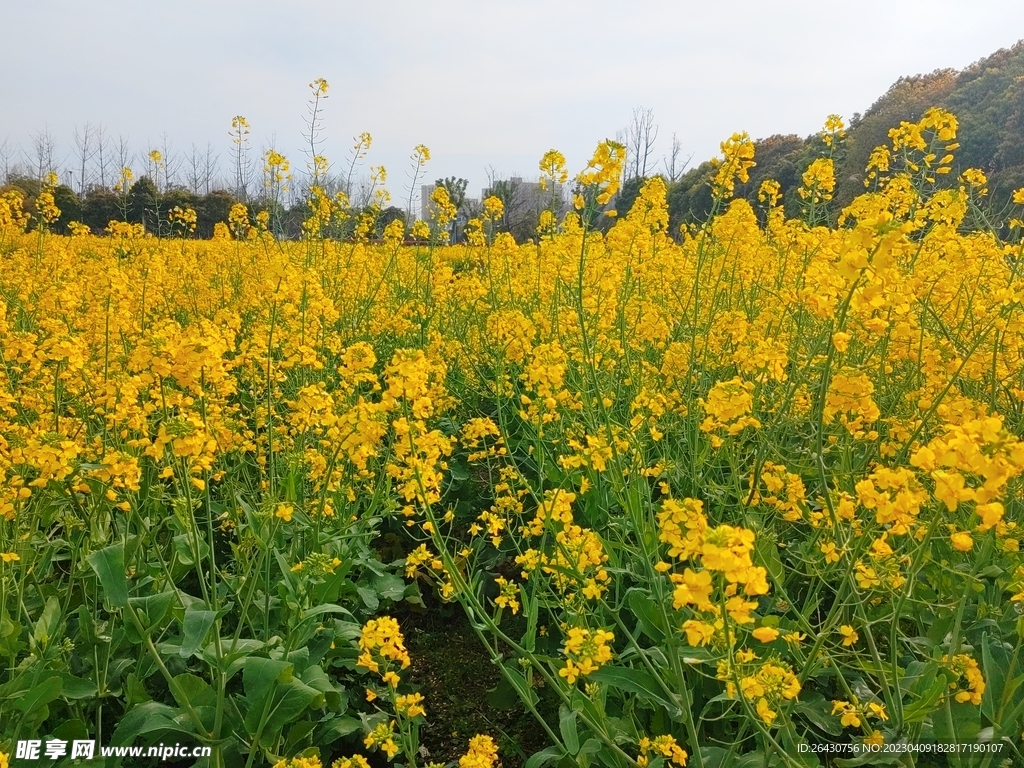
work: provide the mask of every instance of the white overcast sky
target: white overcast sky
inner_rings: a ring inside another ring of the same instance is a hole
[[[651,108],[660,129],[657,153],[667,152],[673,131],[695,163],[717,153],[720,140],[741,129],[757,138],[776,133],[813,134],[829,114],[862,112],[900,76],[967,65],[1024,37],[1024,0],[863,0],[839,3],[804,0],[585,0],[394,0],[390,2],[226,0],[0,0],[0,140],[29,149],[32,135],[45,127],[58,141],[62,158],[71,154],[74,128],[88,121],[129,137],[136,151],[158,145],[164,132],[178,151],[210,142],[223,153],[221,168],[227,172],[230,120],[237,113],[250,119],[255,153],[272,140],[301,169],[301,135],[309,81],[324,76],[332,87],[324,109],[325,152],[335,165],[343,163],[352,135],[368,130],[375,140],[366,164],[387,166],[391,191],[401,200],[411,149],[420,142],[430,147],[433,158],[425,169],[428,180],[452,174],[470,179],[470,195],[478,195],[490,166],[503,176],[536,177],[539,157],[551,147],[564,151],[574,172],[584,164],[598,141],[625,127],[635,106]]]

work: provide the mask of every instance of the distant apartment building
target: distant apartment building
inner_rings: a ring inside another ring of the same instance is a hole
[[[420,219],[429,222],[433,216],[433,204],[431,200],[431,196],[436,188],[436,184],[425,184],[421,186],[421,207],[419,215]],[[467,197],[464,200],[458,214],[458,219],[468,218],[476,214],[480,207],[480,200]]]
[[[525,181],[520,177],[514,176],[506,180],[497,180],[490,186],[482,189],[481,200],[493,195],[501,198],[507,210],[516,211],[538,216],[541,210],[552,209],[559,211],[564,207],[566,200],[566,190],[563,184],[549,184],[545,187],[538,181]]]

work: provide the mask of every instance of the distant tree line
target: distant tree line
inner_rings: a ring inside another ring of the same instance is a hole
[[[0,144],[0,176],[6,187],[20,189],[30,212],[47,173],[61,168],[54,196],[61,213],[53,228],[67,233],[70,221],[82,222],[99,235],[112,220],[143,224],[151,232],[167,230],[167,215],[174,207],[193,209],[197,215],[194,237],[210,237],[217,222],[225,221],[233,204],[244,201],[253,215],[266,209],[278,235],[298,238],[308,211],[303,194],[294,189],[290,195],[257,195],[259,170],[249,154],[248,123],[238,116],[232,124],[231,182],[220,181],[218,159],[211,146],[175,154],[164,136],[160,150],[150,151],[162,159],[147,165],[149,173],[120,186],[122,170],[133,161],[125,137],[112,137],[101,127],[87,125],[74,131],[74,155],[61,164],[56,161],[56,142],[48,131],[39,132],[20,162],[7,142]],[[997,212],[1007,209],[1013,191],[1024,186],[1024,40],[959,71],[950,68],[901,78],[864,113],[852,115],[845,139],[834,154],[836,186],[830,208],[833,218],[864,189],[863,173],[872,149],[888,142],[888,131],[904,121],[918,121],[927,109],[937,105],[955,114],[959,121],[957,169],[979,168],[987,174],[990,205]],[[659,132],[651,110],[637,107],[628,126],[616,138],[627,148],[623,185],[610,207],[625,216],[646,180],[659,174],[667,184],[671,232],[678,233],[680,224],[705,221],[712,208],[710,180],[716,170],[710,160],[689,169],[676,136],[672,136],[670,151],[657,162],[653,149]],[[747,182],[736,186],[736,195],[757,207],[757,194],[763,180],[778,181],[787,215],[798,216],[802,202],[797,193],[803,172],[822,151],[821,136],[774,135],[755,141],[756,163]],[[567,200],[549,202],[530,181],[500,178],[491,168],[485,193],[502,199],[503,213],[496,226],[521,242],[534,236],[541,209],[565,213]],[[356,189],[353,174],[369,146],[369,134],[358,136],[346,175],[320,181],[329,196],[341,190],[351,206],[349,222],[372,210],[375,220],[371,236],[398,218],[408,226],[416,181],[410,185],[407,209],[374,207],[374,179]],[[435,181],[446,189],[459,214],[449,234],[456,243],[467,220],[479,214],[479,202],[466,198],[466,180],[452,177]],[[311,147],[316,144],[319,129],[316,123],[309,125]],[[351,234],[344,226],[325,233],[342,238]],[[603,217],[595,223],[606,229],[615,219]],[[956,172],[944,178],[946,184],[957,184]]]

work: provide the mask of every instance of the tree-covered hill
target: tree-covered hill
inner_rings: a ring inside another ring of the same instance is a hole
[[[1004,49],[961,70],[943,69],[927,74],[902,77],[863,114],[852,115],[845,140],[836,156],[836,187],[832,213],[837,213],[864,188],[862,175],[872,149],[888,141],[888,131],[903,121],[917,121],[928,108],[938,106],[955,113],[960,124],[956,171],[971,167],[980,168],[988,175],[993,209],[1003,209],[1013,190],[1024,186],[1024,40],[1008,49]],[[780,182],[789,214],[799,212],[799,199],[796,193],[802,172],[822,150],[821,140],[814,136],[803,138],[793,135],[776,135],[755,141],[757,166],[751,170],[749,183],[737,187],[737,194],[755,203],[760,182],[770,177]],[[673,223],[703,219],[710,208],[711,198],[708,182],[714,168],[709,160],[687,172],[670,190],[669,200]]]

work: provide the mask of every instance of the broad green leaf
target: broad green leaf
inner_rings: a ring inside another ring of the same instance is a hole
[[[334,718],[327,722],[318,736],[317,741],[323,744],[329,744],[339,739],[349,735],[361,729],[361,724],[358,719],[348,716]]]
[[[251,704],[261,701],[265,696],[268,690],[276,683],[285,683],[293,677],[294,665],[288,662],[260,657],[247,657],[243,667],[243,688],[247,698]]]
[[[639,695],[666,708],[672,718],[676,718],[680,713],[678,707],[670,702],[660,693],[661,687],[656,679],[647,672],[626,667],[604,666],[589,675],[591,681],[603,683],[614,688]]]
[[[131,709],[121,718],[110,740],[110,744],[115,746],[128,745],[140,740],[139,737],[145,734],[165,732],[175,732],[187,735],[191,730],[177,721],[181,710],[156,702],[147,702]]]
[[[162,592],[141,597],[130,597],[127,604],[139,614],[139,619],[145,628],[150,629],[161,626],[168,614],[174,602],[176,594],[174,591],[169,590]]]
[[[357,592],[366,607],[371,611],[377,611],[380,603],[376,592],[371,588],[363,586],[357,586]]]
[[[89,698],[95,695],[98,689],[94,681],[77,677],[69,673],[63,672],[59,674],[62,680],[62,687],[61,694],[64,698],[73,700]]]
[[[832,704],[819,693],[800,697],[793,707],[793,713],[801,715],[825,733],[832,736],[837,736],[841,734],[843,728],[839,718],[831,714]]]
[[[981,705],[981,711],[989,720],[995,722],[997,711],[1002,702],[1005,688],[1007,682],[1006,675],[1009,670],[1010,657],[1004,645],[996,638],[989,637],[987,634],[983,636],[981,645],[983,670],[986,686]]]
[[[342,606],[334,604],[322,604],[303,613],[302,618],[306,619],[325,614],[342,614],[351,617],[353,614],[347,609]]]
[[[930,688],[916,701],[904,707],[903,716],[904,724],[911,724],[920,722],[933,713],[937,704],[947,690],[947,682],[943,676],[938,679],[934,680]]]
[[[105,597],[115,607],[124,607],[128,601],[128,583],[125,574],[125,566],[123,544],[117,544],[91,553],[86,558],[97,575]]]
[[[404,596],[406,587],[406,583],[401,577],[394,574],[387,573],[374,576],[372,580],[372,586],[379,598],[394,601],[400,601]]]
[[[636,617],[643,632],[652,640],[657,643],[663,642],[666,636],[663,618],[659,611],[655,602],[647,591],[633,588],[629,593],[627,600],[630,609]]]
[[[245,726],[251,735],[255,732],[265,711],[269,715],[273,708],[268,704],[268,697],[271,703],[277,688],[282,685],[289,684],[294,678],[294,665],[288,662],[258,657],[248,657],[243,668],[243,686],[246,696]]]
[[[12,702],[15,708],[22,712],[29,714],[52,701],[61,695],[63,682],[59,674],[51,673],[50,675],[33,683],[30,688]]]
[[[138,704],[144,703],[152,699],[145,687],[142,681],[133,671],[127,675],[125,684],[126,698],[126,703],[128,707]]]
[[[533,754],[525,763],[524,768],[539,768],[553,761],[560,760],[565,753],[560,747],[552,746]]]
[[[785,580],[785,571],[782,563],[777,544],[767,536],[758,535],[755,540],[755,550],[757,563],[764,566],[773,583],[783,585]]]
[[[574,710],[571,710],[563,704],[559,710],[559,730],[564,744],[570,756],[575,756],[579,752],[580,744],[577,729],[576,721],[578,713]]]
[[[306,668],[300,676],[301,681],[324,695],[327,706],[334,711],[340,711],[342,703],[342,695],[321,667],[314,664]]]
[[[217,615],[216,611],[204,610],[197,610],[190,608],[185,611],[183,619],[183,633],[181,646],[178,652],[182,658],[187,658],[194,654],[201,646],[207,634],[215,622]]]
[[[187,704],[194,708],[205,705],[212,705],[216,703],[216,695],[210,685],[204,680],[195,675],[187,673],[183,673],[174,677],[175,686],[171,691],[180,707],[185,709]]]
[[[289,682],[282,685],[274,692],[274,702],[264,732],[268,736],[281,733],[284,727],[296,719],[301,714],[309,708],[314,709],[321,709],[325,704],[325,697],[323,693],[307,685],[297,678],[293,678]]]
[[[57,633],[60,624],[61,612],[60,601],[55,597],[50,597],[46,602],[42,613],[34,628],[32,638],[33,644],[36,648],[43,649],[47,648]]]

